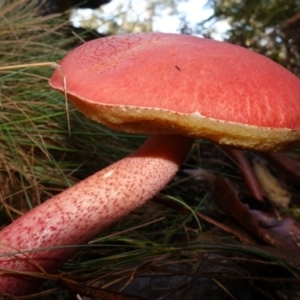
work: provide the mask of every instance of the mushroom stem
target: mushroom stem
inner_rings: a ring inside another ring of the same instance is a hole
[[[178,170],[193,144],[194,139],[177,135],[152,136],[137,150],[127,157],[98,172],[45,202],[15,221],[0,232],[0,292],[16,295],[22,295],[29,292],[36,284],[34,278],[21,275],[16,272],[54,272],[61,264],[72,256],[79,249],[75,247],[47,250],[43,248],[48,248],[83,244],[89,241],[102,230],[148,200],[158,192],[168,183]]]

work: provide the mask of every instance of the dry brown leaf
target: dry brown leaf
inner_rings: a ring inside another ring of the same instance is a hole
[[[259,238],[266,243],[277,248],[294,250],[299,251],[300,249],[300,225],[294,218],[283,216],[279,217],[275,214],[271,212],[267,212],[251,209],[240,201],[239,197],[230,180],[223,177],[218,177],[215,183],[213,191],[213,197],[220,208],[226,213],[233,218],[250,233]]]
[[[288,178],[288,180],[293,182],[294,184],[298,185],[300,181],[300,158],[299,156],[294,154],[278,153],[263,153],[263,155],[268,161],[271,165],[277,169]]]
[[[269,201],[276,207],[279,208],[285,208],[289,207],[291,200],[291,196],[289,192],[285,189],[282,186],[278,179],[271,173],[267,167],[261,164],[257,161],[253,159],[253,169],[263,188]]]

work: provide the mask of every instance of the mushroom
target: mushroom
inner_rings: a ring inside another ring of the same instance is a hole
[[[63,72],[56,70],[49,82],[54,89],[67,94],[69,100],[88,117],[114,129],[128,132],[153,134],[148,141],[132,154],[91,176],[35,208],[2,230],[0,234],[1,252],[0,265],[2,272],[0,279],[0,291],[16,295],[25,294],[34,284],[33,278],[17,272],[53,272],[66,260],[73,255],[78,248],[60,246],[79,245],[87,242],[112,223],[144,203],[164,187],[175,174],[188,153],[195,138],[205,138],[217,143],[238,147],[269,151],[276,151],[300,145],[300,80],[281,66],[260,55],[238,46],[206,39],[183,35],[155,33],[142,33],[108,37],[90,41],[70,52],[59,64]],[[54,249],[45,250],[46,246]],[[65,86],[62,73],[66,81]]]

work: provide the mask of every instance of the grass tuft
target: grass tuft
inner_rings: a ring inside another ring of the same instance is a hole
[[[77,44],[81,42],[77,36],[72,34],[71,28],[65,17],[57,15],[45,16],[39,16],[39,1],[26,1],[16,0],[4,2],[0,10],[0,39],[1,43],[0,58],[0,179],[2,187],[0,191],[0,200],[3,204],[3,226],[7,217],[11,220],[55,194],[106,165],[129,153],[138,144],[127,137],[111,131],[86,119],[70,105],[68,112],[70,120],[68,121],[64,98],[49,88],[48,81],[53,71],[50,63],[59,61],[70,49],[71,45]],[[67,132],[70,125],[71,133]]]

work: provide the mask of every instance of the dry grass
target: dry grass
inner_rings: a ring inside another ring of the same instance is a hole
[[[1,43],[0,56],[0,107],[1,111],[0,120],[0,179],[1,183],[0,200],[3,204],[3,217],[13,219],[20,214],[68,186],[121,156],[125,156],[133,145],[128,145],[128,139],[111,132],[94,123],[90,122],[69,106],[70,124],[68,123],[64,100],[58,93],[50,90],[47,81],[53,71],[50,67],[35,68],[29,67],[15,69],[3,70],[4,66],[11,67],[18,65],[57,61],[69,50],[71,45],[80,41],[72,32],[66,19],[58,16],[38,16],[37,1],[19,1],[7,1],[8,5],[2,5],[0,12],[0,39]],[[71,135],[67,132],[70,125]]]

